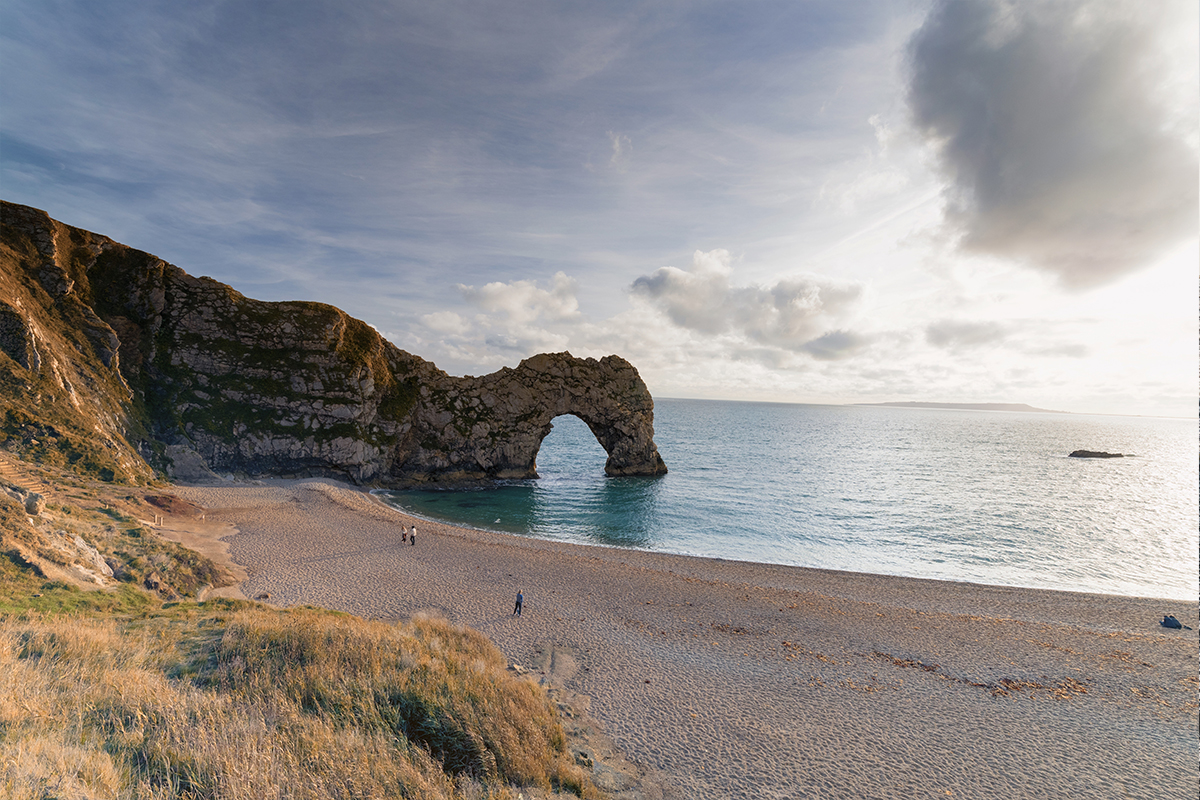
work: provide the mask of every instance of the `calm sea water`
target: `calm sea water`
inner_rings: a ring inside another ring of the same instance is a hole
[[[607,478],[602,471],[606,455],[582,421],[570,416],[557,418],[537,457],[540,478],[469,490],[427,490],[385,493],[384,499],[414,514],[468,526],[549,539],[733,559],[983,583],[1195,600],[1198,590],[1198,428],[1196,420],[751,403],[662,399],[655,402],[655,440],[671,472],[659,478]],[[1136,457],[1101,460],[1067,458],[1076,448],[1126,453]]]

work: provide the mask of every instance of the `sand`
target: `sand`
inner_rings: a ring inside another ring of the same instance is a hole
[[[767,565],[547,542],[463,529],[407,518],[369,495],[332,481],[312,481],[174,488],[172,492],[205,508],[204,520],[165,520],[164,530],[187,527],[193,546],[224,539],[235,566],[245,570],[241,593],[283,606],[310,604],[385,620],[431,612],[484,632],[515,663],[542,674],[584,703],[622,753],[649,775],[641,795],[675,798],[1017,798],[1195,798],[1197,794],[1197,630],[1166,630],[1157,624],[1168,613],[1197,628],[1198,604],[1178,601],[1008,588]],[[401,544],[400,526],[417,524],[417,545]],[[511,616],[517,590],[525,592],[524,616]],[[624,778],[600,775],[616,790]]]

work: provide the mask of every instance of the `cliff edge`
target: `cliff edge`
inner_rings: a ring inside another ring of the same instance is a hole
[[[158,469],[179,480],[201,480],[226,471],[251,476],[329,476],[379,486],[536,476],[536,455],[554,417],[570,413],[585,421],[607,453],[608,475],[659,475],[667,470],[653,440],[653,400],[635,368],[619,356],[582,360],[567,353],[541,354],[486,376],[456,378],[383,339],[372,327],[334,307],[318,303],[255,301],[212,279],[194,277],[156,257],[99,235],[59,223],[40,210],[3,202],[0,215],[0,446],[110,480],[141,482]]]

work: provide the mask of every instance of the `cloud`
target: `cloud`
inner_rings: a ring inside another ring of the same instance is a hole
[[[812,355],[817,358],[832,358],[834,353],[848,353],[865,345],[865,340],[846,331],[826,333],[830,326],[850,315],[859,306],[864,290],[862,284],[836,281],[815,276],[804,276],[782,279],[768,287],[731,285],[731,258],[727,250],[715,250],[708,252],[695,251],[690,271],[668,266],[635,280],[631,288],[633,295],[647,300],[666,315],[677,326],[709,336],[727,334],[745,338],[756,343]]]
[[[730,324],[729,296],[731,291],[728,281],[730,255],[726,250],[715,250],[708,253],[696,251],[693,256],[693,269],[688,271],[669,266],[660,268],[650,275],[637,278],[630,288],[634,295],[649,299],[675,323],[681,327],[707,334],[718,334],[727,330]]]
[[[912,177],[903,157],[894,159],[894,150],[905,151],[904,156],[921,152],[912,146],[894,147],[898,141],[905,145],[912,145],[912,134],[902,135],[880,114],[873,114],[866,120],[874,131],[875,145],[859,158],[847,163],[844,169],[834,171],[822,184],[813,204],[813,209],[835,209],[845,216],[860,213],[879,202],[893,202],[896,195],[909,187]]]
[[[1088,357],[1091,353],[1090,348],[1085,345],[1077,344],[1064,344],[1045,347],[1035,350],[1029,352],[1034,355],[1049,357],[1071,358],[1080,359]]]
[[[428,356],[446,356],[453,362],[469,366],[473,370],[493,368],[539,352],[566,350],[570,341],[570,333],[583,324],[576,297],[577,281],[560,271],[554,275],[549,288],[542,288],[534,281],[492,282],[480,287],[458,284],[457,289],[467,301],[483,312],[468,318],[451,311],[435,312],[421,316],[422,329],[402,338]]]
[[[987,348],[993,351],[986,357],[994,359],[999,348],[1024,357],[1084,359],[1092,355],[1092,347],[1074,340],[1079,337],[1089,335],[1086,329],[1094,325],[1095,321],[1079,324],[1054,319],[1009,319],[1005,322],[944,319],[929,324],[924,328],[925,340],[928,344],[956,355],[970,353],[972,359],[979,359],[979,349]]]
[[[469,325],[459,314],[451,311],[439,311],[420,316],[424,327],[437,333],[449,335],[461,335],[468,331]]]
[[[833,361],[848,358],[856,354],[866,347],[870,341],[868,337],[845,330],[834,330],[803,344],[800,349],[809,354],[816,359],[824,361]]]
[[[540,319],[553,320],[564,320],[578,316],[578,302],[575,295],[576,281],[560,271],[554,275],[550,290],[539,288],[534,281],[521,280],[510,283],[492,282],[478,289],[473,286],[458,284],[458,289],[467,300],[488,312],[501,314],[512,322],[523,324]]]
[[[927,326],[925,330],[926,341],[939,348],[956,350],[996,344],[1004,340],[1008,334],[1006,327],[997,322],[976,322],[953,320],[941,320]]]
[[[632,148],[632,140],[627,136],[608,131],[607,134],[610,140],[612,149],[612,154],[610,160],[610,164],[614,166],[622,166],[628,162]]]
[[[960,232],[962,249],[1019,260],[1054,275],[1068,288],[1096,286],[1143,267],[1197,230],[1198,172],[1194,130],[1197,109],[1194,44],[1167,47],[1174,28],[1195,29],[1193,4],[1064,1],[940,0],[910,41],[911,79],[907,99],[915,126],[933,146],[941,169],[948,181],[946,221]]]

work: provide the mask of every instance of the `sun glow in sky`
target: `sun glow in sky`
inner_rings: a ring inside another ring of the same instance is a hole
[[[327,301],[372,324],[396,344],[455,374],[482,374],[542,351],[623,355],[638,367],[654,395],[828,403],[889,401],[1016,402],[1079,412],[1194,416],[1197,402],[1197,283],[1200,258],[1200,16],[1195,2],[961,0],[948,2],[436,2],[196,2],[11,0],[0,7],[0,195],[232,285],[252,298]]]

